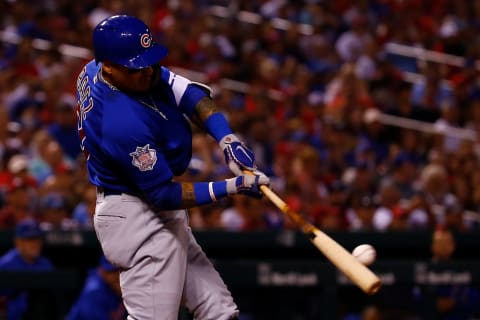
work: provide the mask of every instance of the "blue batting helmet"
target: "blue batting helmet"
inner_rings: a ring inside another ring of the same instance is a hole
[[[157,63],[167,55],[168,50],[163,46],[153,42],[151,31],[145,23],[136,17],[125,15],[116,15],[108,18],[99,23],[95,28],[93,32],[93,45],[96,64],[103,61],[108,61],[133,69],[139,69],[147,67]]]

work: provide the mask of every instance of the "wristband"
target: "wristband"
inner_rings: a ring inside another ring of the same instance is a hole
[[[214,203],[215,202],[217,201],[213,188],[213,182],[209,182],[208,184],[208,188],[210,197]]]
[[[200,205],[212,203],[223,197],[227,196],[227,185],[226,181],[216,181],[214,182],[197,182],[193,183],[194,192],[195,196],[195,204]]]
[[[214,113],[206,119],[204,123],[209,134],[213,136],[216,140],[218,142],[225,136],[229,134],[233,133],[225,117],[222,113],[218,112]]]

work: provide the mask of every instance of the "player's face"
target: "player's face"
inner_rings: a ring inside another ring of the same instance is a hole
[[[20,254],[24,260],[30,263],[34,261],[40,256],[43,246],[43,240],[40,238],[19,238],[15,240],[15,245]]]
[[[432,253],[434,257],[440,260],[448,260],[453,254],[455,250],[455,242],[453,237],[451,233],[443,231],[436,231],[433,236],[432,247]]]
[[[123,66],[112,64],[104,63],[104,77],[116,87],[120,90],[130,92],[143,92],[147,91],[151,88],[153,80],[154,72],[154,68],[150,66],[142,69],[130,69]]]

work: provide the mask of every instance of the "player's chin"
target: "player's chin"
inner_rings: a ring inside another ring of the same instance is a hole
[[[153,77],[149,77],[140,83],[141,89],[142,90],[145,92],[146,91],[148,91],[154,86],[153,81]]]
[[[152,87],[151,83],[146,81],[145,82],[141,82],[137,83],[134,87],[132,85],[131,91],[133,91],[137,93],[144,93],[149,91]]]
[[[151,88],[151,86],[149,85],[147,86],[143,86],[138,89],[138,92],[144,93],[148,92]]]

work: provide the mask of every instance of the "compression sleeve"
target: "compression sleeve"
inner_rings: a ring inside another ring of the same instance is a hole
[[[214,113],[206,119],[205,124],[206,129],[209,134],[214,137],[217,142],[218,142],[225,136],[229,134],[233,133],[225,117],[222,113],[217,112]]]
[[[216,181],[214,182],[197,182],[193,183],[194,190],[196,202],[197,205],[201,205],[211,203],[216,201],[228,195],[227,190],[227,181]]]
[[[202,205],[212,203],[228,195],[227,180],[222,181],[208,182],[194,182],[193,185],[196,205]],[[158,189],[160,190],[156,194],[156,198],[150,199],[153,204],[167,210],[172,210],[181,208],[182,200],[182,192],[180,183],[170,183]]]

